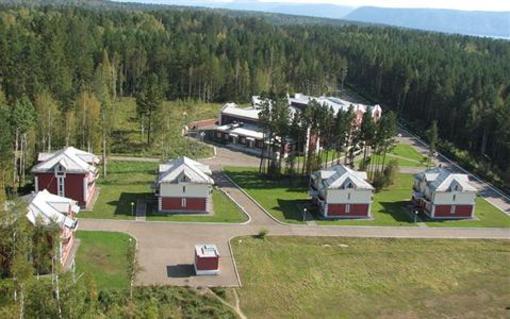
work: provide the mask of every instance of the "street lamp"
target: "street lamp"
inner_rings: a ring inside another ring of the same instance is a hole
[[[306,219],[307,209],[307,208],[304,208],[303,211],[303,221],[304,223]]]
[[[416,208],[416,210],[414,210],[414,223],[418,222],[417,221],[417,219],[419,212]]]
[[[134,216],[134,207],[135,203],[133,202],[129,203],[131,204],[131,208],[132,216]]]

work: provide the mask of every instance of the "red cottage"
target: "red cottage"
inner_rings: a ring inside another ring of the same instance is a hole
[[[217,275],[219,272],[219,253],[217,248],[215,245],[207,244],[200,245],[195,245],[195,252],[194,265],[195,271],[197,275]]]
[[[68,147],[53,153],[40,153],[38,157],[38,164],[32,168],[32,173],[34,174],[35,192],[45,189],[54,194],[75,200],[83,208],[90,208],[93,199],[96,191],[96,182],[98,171],[96,166],[99,162],[99,158],[93,154],[72,147]]]

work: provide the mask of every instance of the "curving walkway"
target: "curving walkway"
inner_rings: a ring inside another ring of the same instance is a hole
[[[437,228],[370,226],[333,226],[299,225],[284,224],[272,218],[254,201],[249,197],[220,171],[216,170],[214,174],[217,184],[235,200],[249,215],[250,219],[247,223],[239,224],[156,222],[117,220],[80,219],[80,229],[125,232],[130,234],[137,239],[138,247],[137,257],[142,269],[138,275],[136,282],[140,285],[165,284],[187,286],[223,286],[232,287],[241,285],[241,280],[238,275],[229,242],[234,237],[257,234],[262,228],[266,229],[270,235],[287,236],[334,236],[357,237],[426,238],[466,238],[489,239],[510,239],[510,229],[488,228]],[[217,276],[194,276],[192,265],[193,261],[194,245],[200,243],[212,243],[217,245],[221,255],[220,262],[221,273]]]

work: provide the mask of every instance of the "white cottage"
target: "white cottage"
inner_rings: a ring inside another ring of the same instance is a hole
[[[311,176],[309,190],[313,203],[318,206],[323,216],[327,218],[366,218],[370,217],[372,197],[374,189],[372,185],[367,182],[367,174],[364,172],[355,171],[343,165],[336,165],[327,169],[316,171]]]
[[[156,194],[158,198],[158,209],[162,212],[204,213],[209,212],[212,205],[211,198],[212,185],[215,183],[211,177],[212,173],[209,167],[186,157],[180,157],[159,166],[159,175],[155,184]]]
[[[452,219],[473,218],[477,189],[469,182],[469,177],[465,174],[461,174],[453,173],[444,168],[438,167],[421,172],[415,175],[414,181],[412,198],[414,205],[425,213],[430,217],[436,219]]]

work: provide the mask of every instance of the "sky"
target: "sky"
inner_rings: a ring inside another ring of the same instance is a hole
[[[354,7],[367,6],[388,7],[411,8],[439,8],[463,10],[496,11],[510,11],[510,0],[259,0],[257,1],[272,2],[299,3],[325,3],[350,6]],[[180,3],[184,4],[189,1],[183,0],[144,0],[139,2],[166,3]],[[230,2],[235,0],[202,0],[199,2]],[[128,0],[132,2],[137,0]]]

